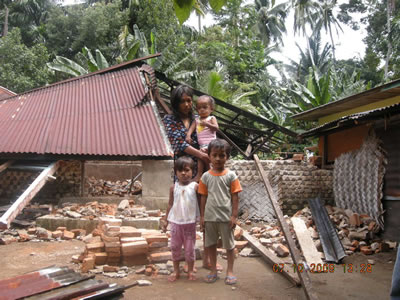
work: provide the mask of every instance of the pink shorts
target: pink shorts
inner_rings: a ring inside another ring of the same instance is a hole
[[[190,262],[195,261],[195,252],[196,230],[196,223],[184,224],[180,224],[170,223],[171,231],[171,243],[172,261],[180,261],[182,257],[182,246],[184,247],[185,257],[185,261]]]

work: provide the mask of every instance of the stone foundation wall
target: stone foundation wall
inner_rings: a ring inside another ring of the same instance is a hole
[[[295,162],[291,160],[271,161],[261,161],[263,167],[266,172],[276,194],[284,214],[292,215],[297,211],[303,208],[309,198],[314,198],[320,195],[321,199],[330,204],[334,204],[333,187],[333,171],[320,169],[313,165],[303,162]],[[250,193],[250,197],[245,197],[245,200],[241,195],[241,201],[244,200],[247,206],[251,207],[253,203],[258,202],[257,207],[253,208],[259,211],[265,207],[266,211],[272,209],[269,204],[266,194],[262,199],[255,199],[251,193],[256,190],[255,186],[264,186],[258,174],[254,161],[236,161],[230,160],[227,166],[238,174],[240,180],[244,188],[249,187],[249,191],[242,192],[242,194]]]
[[[60,198],[65,197],[76,197],[80,196],[81,182],[81,161],[61,161],[58,169],[54,175],[57,179],[53,181],[48,181],[34,198],[31,202],[48,203],[52,203],[57,204]],[[40,173],[41,172],[32,172],[12,170],[5,170],[0,176],[0,205],[7,205],[13,203],[29,186]]]

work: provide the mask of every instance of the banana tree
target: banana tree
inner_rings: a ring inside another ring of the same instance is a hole
[[[67,58],[61,56],[57,56],[52,62],[47,63],[48,68],[53,71],[56,71],[68,74],[74,76],[79,76],[83,75],[103,69],[109,67],[109,64],[99,49],[95,49],[95,58],[92,54],[90,50],[85,46],[82,50],[82,55],[81,55],[83,62],[87,65],[82,65]]]
[[[279,102],[283,107],[289,110],[293,113],[296,113],[308,110],[315,107],[328,103],[334,100],[331,93],[330,89],[331,83],[331,70],[329,70],[323,75],[325,76],[320,76],[316,70],[310,67],[310,72],[306,86],[298,82],[293,82],[293,86],[290,90],[291,94],[293,94],[294,98],[291,102]]]

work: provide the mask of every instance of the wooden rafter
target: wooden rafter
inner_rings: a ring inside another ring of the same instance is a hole
[[[15,202],[11,206],[0,218],[0,229],[7,229],[15,218],[40,190],[45,184],[47,180],[47,177],[53,175],[56,171],[59,165],[58,162],[55,162],[50,164],[47,168],[45,168],[33,182]]]
[[[14,163],[14,161],[12,160],[10,160],[0,165],[0,173],[7,169],[8,167]]]
[[[254,159],[256,167],[261,178],[264,183],[266,190],[276,215],[278,221],[283,232],[290,251],[293,262],[298,267],[302,262],[299,251],[296,247],[295,243],[293,239],[290,231],[289,226],[284,218],[282,211],[279,206],[277,198],[274,192],[267,176],[263,168],[257,155],[254,155]],[[306,272],[297,272],[298,275],[304,289],[307,299],[318,299],[317,295],[314,289],[313,289],[311,280],[309,274]]]

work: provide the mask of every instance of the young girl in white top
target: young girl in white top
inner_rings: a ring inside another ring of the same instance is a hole
[[[188,266],[188,280],[195,280],[196,278],[193,271],[195,259],[196,224],[199,219],[199,198],[197,194],[198,184],[192,181],[192,174],[194,166],[194,161],[189,157],[183,156],[176,160],[174,168],[176,176],[178,180],[175,184],[171,186],[168,207],[166,214],[167,222],[164,223],[164,231],[170,222],[171,234],[171,246],[172,258],[174,266],[174,272],[169,276],[168,281],[173,282],[180,278],[179,262],[181,255],[182,246],[184,247],[185,255],[185,260]]]
[[[186,136],[186,141],[191,144],[191,135],[196,129],[198,142],[200,146],[200,150],[207,153],[208,144],[213,140],[216,139],[216,132],[219,127],[216,117],[211,115],[215,107],[215,101],[211,96],[203,95],[198,98],[196,106],[199,115],[190,127]],[[208,166],[204,166],[203,162],[199,160],[198,163],[198,170],[199,174],[203,174],[203,170],[209,170]]]

